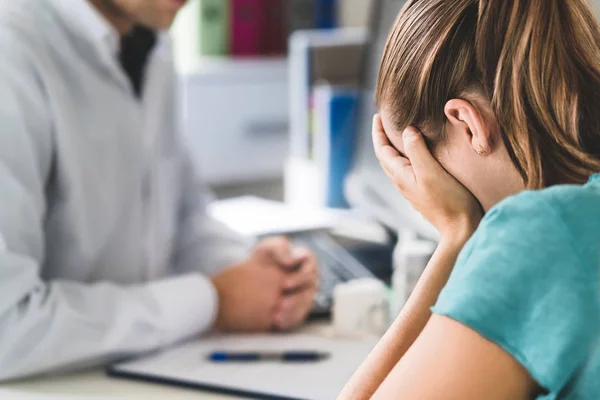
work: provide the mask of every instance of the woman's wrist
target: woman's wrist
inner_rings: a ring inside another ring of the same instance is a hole
[[[455,223],[450,227],[444,231],[440,231],[441,238],[439,244],[446,248],[457,248],[461,249],[475,232],[480,222],[481,218],[465,217]]]

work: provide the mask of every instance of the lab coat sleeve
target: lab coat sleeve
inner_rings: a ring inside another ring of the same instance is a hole
[[[179,222],[175,242],[173,257],[173,263],[176,271],[184,273],[198,271],[211,276],[245,259],[250,253],[254,241],[238,234],[207,214],[207,205],[216,198],[201,177],[200,172],[187,138],[183,133],[181,113],[183,108],[181,104],[182,96],[178,95],[177,79],[171,58],[171,66],[166,70],[171,71],[171,90],[165,91],[164,96],[170,95],[173,106],[170,122],[171,132],[176,132],[170,136],[171,145],[175,150],[179,158],[181,187]],[[218,134],[214,132],[190,132],[194,134]],[[164,40],[170,40],[167,36]],[[230,162],[238,162],[237,159]]]
[[[213,197],[207,186],[202,182],[192,158],[187,150],[181,150],[182,168],[183,194],[181,198],[179,226],[176,238],[174,257],[174,265],[179,272],[185,272],[199,271],[208,275],[213,275],[226,268],[240,262],[249,255],[252,242],[241,236],[207,214],[207,205]]]
[[[108,283],[86,284],[61,280],[46,281],[41,277],[45,251],[43,230],[46,208],[45,186],[52,169],[52,120],[42,84],[26,49],[14,44],[20,42],[0,22],[0,140],[0,382],[36,374],[105,362],[114,358],[146,351],[175,342],[208,329],[213,323],[217,307],[217,295],[209,280],[196,272],[146,284],[126,286]]]

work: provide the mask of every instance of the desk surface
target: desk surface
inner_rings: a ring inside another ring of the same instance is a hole
[[[4,398],[1,391],[5,389],[15,391],[14,395],[18,398],[37,398],[39,395],[41,400],[46,396],[56,399],[66,399],[70,400],[79,399],[83,400],[87,398],[94,399],[109,399],[156,400],[160,399],[179,400],[240,400],[240,397],[225,396],[212,393],[135,381],[107,377],[103,368],[98,368],[79,373],[47,377],[0,385],[0,398]]]
[[[3,398],[1,390],[15,391],[15,397],[32,398],[39,396],[42,400],[44,395],[58,399],[84,399],[88,397],[92,399],[111,399],[156,400],[160,399],[179,400],[239,400],[239,397],[219,395],[211,393],[161,385],[107,377],[103,368],[77,373],[47,377],[0,385],[0,398]]]
[[[83,400],[87,398],[91,400],[104,399],[161,400],[165,399],[174,400],[240,400],[240,397],[229,396],[194,390],[109,377],[105,373],[105,368],[97,368],[81,372],[61,375],[43,377],[9,383],[0,385],[0,399],[9,398],[3,396],[2,390],[15,391],[13,398],[22,399],[38,399],[43,400],[45,395],[53,399],[77,400]],[[332,328],[326,324],[312,324],[301,330],[305,332],[320,333],[328,332]]]

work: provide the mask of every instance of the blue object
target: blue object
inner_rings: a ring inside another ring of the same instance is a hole
[[[356,89],[344,87],[325,86],[315,90],[315,107],[324,108],[315,111],[317,115],[321,115],[321,128],[317,135],[315,145],[319,148],[315,150],[317,161],[325,172],[325,206],[336,208],[348,208],[344,193],[344,185],[345,179],[351,168],[356,144],[356,109],[358,98],[358,93]]]
[[[332,98],[330,105],[330,138],[331,142],[330,153],[330,163],[328,173],[328,184],[329,189],[327,201],[327,207],[346,208],[349,207],[344,194],[344,185],[345,179],[351,168],[356,144],[356,108],[358,97],[357,91],[346,91],[335,94]]]
[[[317,29],[332,29],[337,27],[337,0],[315,0],[315,21]]]
[[[501,347],[524,367],[536,382],[549,393],[537,399],[596,399],[600,390],[600,176],[596,174],[584,186],[562,185],[538,191],[529,191],[510,197],[490,210],[471,239],[462,251],[449,280],[432,311],[437,314],[447,316],[466,325]]]
[[[313,351],[301,351],[279,352],[234,352],[218,351],[210,354],[208,358],[213,362],[246,362],[269,361],[298,362],[302,362],[319,361],[328,358],[330,354]]]

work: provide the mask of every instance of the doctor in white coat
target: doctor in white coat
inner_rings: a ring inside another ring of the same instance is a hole
[[[167,29],[186,0],[0,0],[0,381],[109,361],[117,357],[147,351],[214,329],[233,331],[261,331],[291,328],[301,323],[310,310],[318,279],[316,260],[308,250],[294,249],[283,239],[266,240],[251,250],[245,242],[205,215],[206,192],[177,130],[175,79]]]

